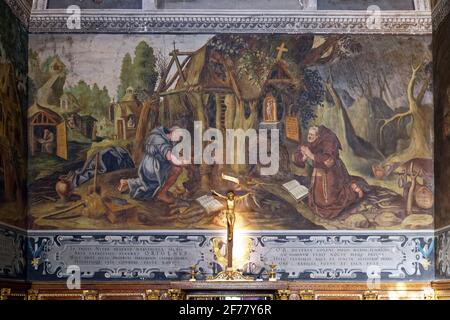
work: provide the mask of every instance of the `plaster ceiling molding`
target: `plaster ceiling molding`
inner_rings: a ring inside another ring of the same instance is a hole
[[[433,10],[432,14],[433,22],[433,30],[437,30],[440,25],[450,13],[450,0],[440,0],[436,5]]]
[[[31,9],[33,0],[4,0],[6,4],[10,7],[14,14],[26,27],[28,26],[31,14]]]
[[[208,11],[183,11],[145,12],[134,10],[123,11],[111,10],[83,10],[81,16],[81,29],[69,29],[67,25],[71,16],[64,10],[35,10],[30,21],[30,32],[35,33],[195,33],[271,33],[275,32],[286,33],[315,33],[320,34],[337,33],[360,34],[432,34],[432,20],[430,11],[378,11],[375,16],[372,12],[360,11],[262,11],[258,12],[241,10],[237,11],[224,10]],[[370,25],[370,21],[375,19],[376,26]]]

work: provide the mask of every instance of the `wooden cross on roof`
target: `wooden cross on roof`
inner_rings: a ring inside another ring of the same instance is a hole
[[[174,50],[172,51],[177,51],[176,46],[176,42],[174,39],[173,44],[173,46]]]
[[[279,60],[283,59],[283,55],[284,53],[290,51],[286,47],[283,41],[281,44],[281,46],[277,47],[278,53],[277,57],[277,61],[281,61]]]
[[[288,52],[288,50],[285,46],[285,44],[283,41],[282,44],[278,47],[277,48],[278,54],[276,60],[279,61],[283,58],[283,54],[286,52]]]

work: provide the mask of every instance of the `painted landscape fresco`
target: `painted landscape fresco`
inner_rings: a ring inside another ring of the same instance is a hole
[[[236,228],[266,230],[303,230],[432,229],[434,224],[433,125],[431,37],[389,36],[225,35],[154,35],[142,36],[120,35],[35,35],[30,37],[29,66],[30,99],[28,104],[29,204],[29,227],[35,229],[223,229],[226,224],[222,209],[226,201],[213,195],[212,189],[223,195],[233,189],[240,198],[235,201],[237,214]],[[243,150],[236,146],[221,149],[228,132],[239,129],[247,133],[254,129],[257,134],[255,139],[248,137]],[[193,138],[177,159],[174,149],[189,138],[179,132],[187,133]],[[195,148],[212,155],[213,161],[196,158]],[[260,150],[258,161],[240,151]],[[277,162],[275,171],[267,175],[272,160]]]
[[[26,227],[26,184],[27,174],[26,167],[27,161],[26,154],[25,111],[28,103],[26,86],[27,72],[27,32],[4,2],[0,0],[0,221],[12,225],[22,227]]]
[[[435,62],[436,78],[438,81],[435,86],[435,103],[437,106],[436,131],[440,135],[436,137],[437,149],[435,153],[437,159],[436,163],[438,175],[436,180],[436,184],[439,191],[436,195],[436,202],[439,204],[435,211],[436,220],[435,225],[436,229],[442,228],[450,225],[450,216],[448,213],[450,210],[450,192],[447,185],[450,178],[450,170],[448,165],[450,161],[450,76],[448,72],[450,68],[450,40],[447,38],[450,31],[450,19],[447,18],[442,25],[439,33],[435,35],[434,42],[439,44],[434,48],[436,58]]]

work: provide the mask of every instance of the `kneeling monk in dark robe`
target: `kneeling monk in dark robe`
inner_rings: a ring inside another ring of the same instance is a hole
[[[329,129],[324,126],[310,128],[308,135],[308,145],[299,147],[294,156],[295,164],[300,167],[305,167],[306,162],[311,161],[314,169],[311,180],[311,185],[309,193],[309,206],[314,213],[325,219],[334,219],[345,209],[356,202],[365,195],[363,191],[357,183],[353,181],[339,155],[339,151],[342,147],[336,135]]]
[[[182,171],[182,166],[189,164],[191,162],[185,160],[176,158],[172,153],[173,146],[180,140],[176,133],[177,127],[169,129],[163,127],[159,127],[152,130],[145,146],[145,154],[140,165],[137,178],[133,179],[121,179],[119,189],[122,192],[128,189],[132,198],[142,200],[146,200],[155,198],[168,204],[174,203],[175,199],[170,195],[168,191],[176,182]]]

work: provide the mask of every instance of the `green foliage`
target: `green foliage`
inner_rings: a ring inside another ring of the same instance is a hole
[[[208,48],[221,53],[226,57],[230,58],[237,61],[237,70],[238,76],[242,79],[245,77],[251,84],[261,88],[264,83],[266,77],[275,62],[275,58],[272,46],[275,46],[269,37],[265,37],[257,35],[221,35],[213,38],[208,44]]]
[[[219,52],[233,59],[239,57],[243,50],[249,50],[249,43],[245,37],[241,35],[236,35],[230,34],[232,35],[222,35],[214,37],[208,44],[209,48]]]
[[[81,80],[76,86],[67,88],[66,93],[72,94],[77,100],[79,104],[81,109],[81,113],[86,114],[90,114],[95,117],[99,120],[107,116],[108,110],[110,103],[111,99],[108,92],[107,88],[100,89],[96,83],[92,87],[88,85],[85,81]]]
[[[123,59],[120,77],[120,84],[118,88],[117,93],[119,100],[124,96],[128,87],[133,87],[138,96],[141,101],[145,99],[145,97],[153,94],[158,77],[158,73],[156,69],[156,59],[154,51],[144,40],[138,44],[135,50],[133,62],[131,56],[128,52]]]
[[[242,55],[237,64],[238,74],[239,78],[246,77],[254,85],[260,88],[262,87],[267,76],[276,60],[272,57],[268,56],[263,51],[255,50],[253,51],[245,51]]]
[[[121,98],[125,95],[126,91],[127,88],[133,85],[133,65],[131,56],[128,52],[123,59],[120,77],[120,85],[119,85],[117,94],[119,98]]]
[[[150,47],[146,42],[142,41],[136,48],[135,53],[135,57],[133,65],[134,84],[134,88],[138,95],[139,96],[151,95],[154,91],[155,86],[158,76],[156,69],[156,59],[153,48]]]

